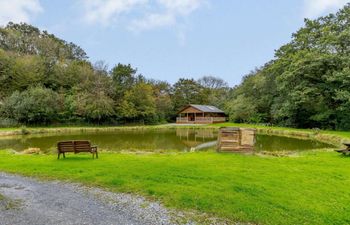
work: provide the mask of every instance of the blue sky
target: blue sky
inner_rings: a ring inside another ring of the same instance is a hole
[[[331,12],[335,12],[347,2],[343,0],[247,0],[243,1],[235,0],[11,0],[0,0],[0,25],[4,25],[9,21],[18,22],[22,21],[27,22],[46,30],[65,40],[74,42],[82,47],[88,54],[92,62],[103,60],[111,67],[118,63],[129,63],[138,68],[138,72],[149,78],[164,80],[174,83],[181,77],[196,79],[205,75],[212,75],[220,77],[227,81],[231,86],[239,83],[244,75],[267,62],[273,58],[275,49],[290,41],[292,33],[301,27],[305,17],[314,18]]]

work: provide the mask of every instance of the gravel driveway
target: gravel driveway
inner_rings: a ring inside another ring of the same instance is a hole
[[[58,225],[83,225],[106,224],[110,225],[145,224],[155,225],[160,224],[173,224],[177,216],[156,202],[150,202],[141,197],[125,194],[107,192],[97,188],[91,188],[85,187],[75,184],[69,184],[57,181],[51,182],[45,182],[19,176],[4,173],[0,173],[0,194],[4,196],[6,200],[0,200],[0,225],[49,225],[53,224]]]

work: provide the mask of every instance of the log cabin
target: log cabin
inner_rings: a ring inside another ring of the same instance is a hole
[[[176,118],[176,123],[181,124],[206,124],[219,123],[226,122],[226,114],[221,110],[214,106],[204,105],[199,105],[189,104],[177,113],[178,115],[177,120]]]

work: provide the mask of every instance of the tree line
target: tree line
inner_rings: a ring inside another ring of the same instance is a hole
[[[293,34],[290,42],[277,50],[274,59],[244,77],[242,83],[231,92],[226,108],[231,120],[239,122],[258,123],[264,123],[276,125],[304,128],[350,129],[350,3],[336,13],[313,20],[306,19],[303,27]]]
[[[198,80],[182,78],[172,85],[165,81],[148,79],[130,65],[117,64],[110,70],[103,62],[91,63],[83,49],[73,43],[66,42],[53,35],[25,23],[19,24],[9,23],[6,27],[0,28],[0,126],[9,126],[15,124],[89,123],[108,124],[142,123],[151,124],[174,121],[177,110],[189,103],[214,105],[225,110],[232,122],[256,123],[303,128],[350,129],[350,3],[342,9],[336,13],[313,20],[306,19],[304,26],[292,35],[292,40],[276,50],[274,59],[244,77],[241,84],[231,88],[222,79],[210,76],[206,76]]]
[[[177,110],[189,103],[207,104],[224,107],[225,100],[230,90],[226,82],[219,78],[211,76],[206,76],[198,80],[181,78],[173,86],[165,81],[154,80],[146,78],[130,65],[118,64],[111,69],[103,62],[91,63],[83,49],[73,43],[69,43],[35,27],[24,23],[19,24],[9,23],[8,25],[0,29],[0,126],[9,126],[20,124],[36,125],[41,124],[79,124],[83,123],[112,124],[140,123],[153,124],[175,120]]]

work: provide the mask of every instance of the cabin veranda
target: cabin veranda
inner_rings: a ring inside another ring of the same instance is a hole
[[[220,109],[214,106],[206,105],[197,105],[192,104],[185,106],[183,109],[178,112],[178,116],[176,120],[176,123],[181,124],[206,124],[219,123],[226,122],[226,116],[224,112]]]

